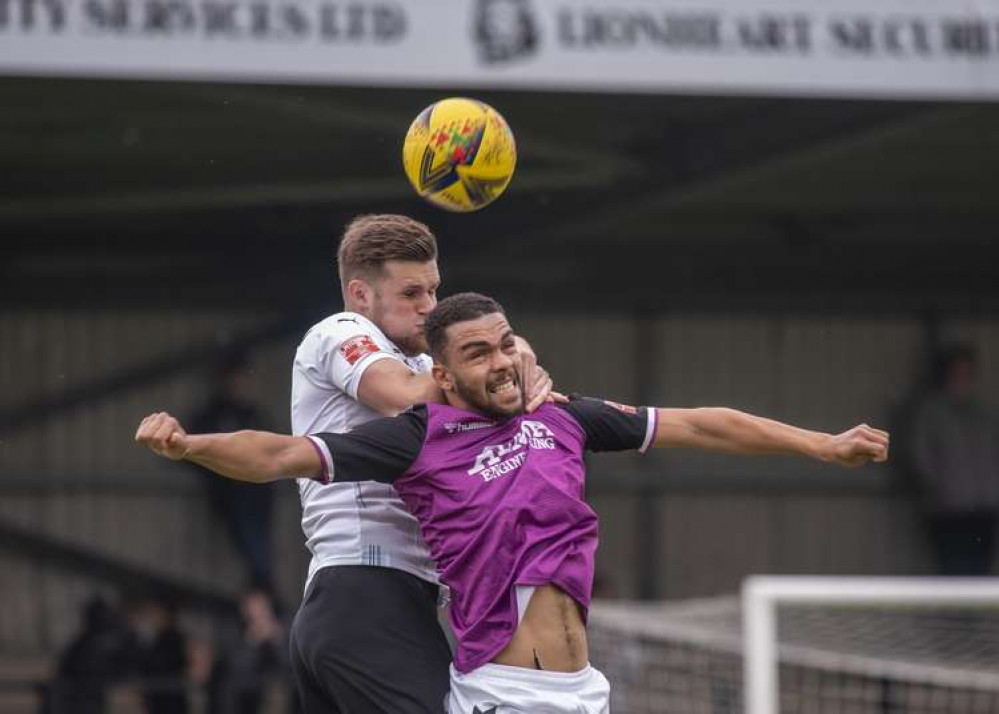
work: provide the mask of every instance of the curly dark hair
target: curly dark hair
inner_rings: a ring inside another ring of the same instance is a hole
[[[457,294],[441,300],[428,316],[425,325],[425,331],[430,353],[436,361],[441,361],[447,345],[446,329],[456,323],[473,320],[483,316],[497,313],[505,315],[503,307],[492,298],[473,292],[466,292]]]

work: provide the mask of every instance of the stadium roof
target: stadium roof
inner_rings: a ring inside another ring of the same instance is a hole
[[[447,291],[472,288],[494,293],[510,303],[609,310],[811,308],[840,310],[991,309],[999,305],[999,105],[468,91],[501,109],[516,132],[521,160],[511,188],[496,204],[474,215],[451,215],[424,204],[410,189],[400,168],[401,139],[416,111],[442,95],[440,91],[38,79],[0,79],[0,262],[4,305],[209,303],[302,307],[334,299],[331,258],[338,228],[357,212],[404,212],[429,222],[441,238]]]

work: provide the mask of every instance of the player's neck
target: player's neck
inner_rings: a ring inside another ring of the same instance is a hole
[[[348,298],[344,300],[345,311],[356,313],[374,322],[376,321],[372,318],[371,311],[368,307],[361,305]],[[381,326],[379,326],[380,330]]]
[[[450,407],[468,412],[475,415],[487,417],[488,415],[482,413],[458,394],[451,391],[444,391],[445,403]]]

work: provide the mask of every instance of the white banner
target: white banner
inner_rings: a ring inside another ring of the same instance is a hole
[[[379,86],[492,87],[640,92],[672,92],[999,99],[999,0],[453,0],[0,0],[0,74],[21,74],[301,82]]]

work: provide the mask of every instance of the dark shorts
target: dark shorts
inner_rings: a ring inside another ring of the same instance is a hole
[[[442,714],[449,683],[450,650],[437,619],[438,587],[410,574],[390,568],[363,566],[325,567],[315,574],[291,628],[291,662],[304,714]]]

